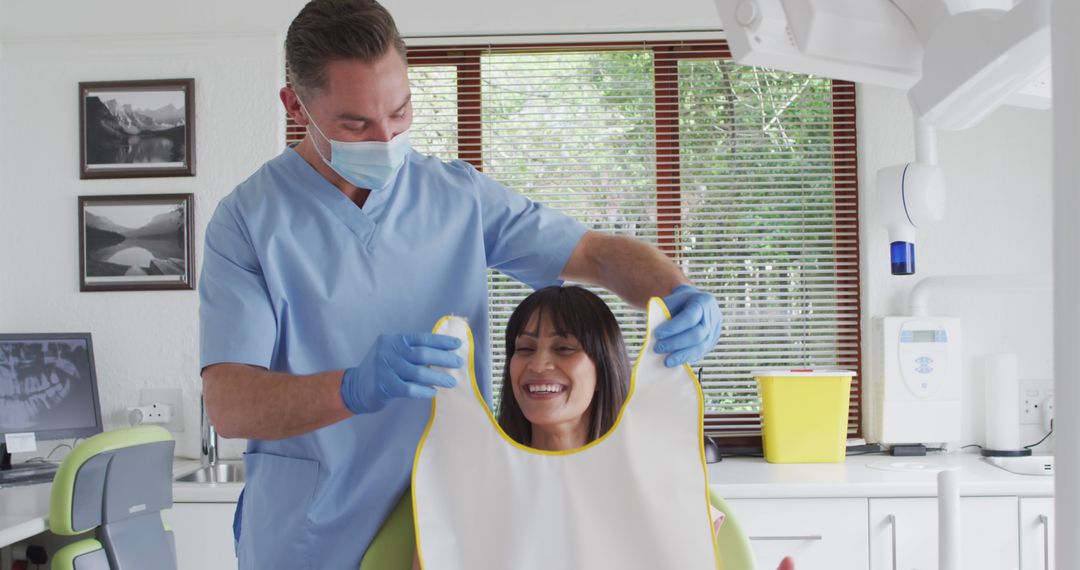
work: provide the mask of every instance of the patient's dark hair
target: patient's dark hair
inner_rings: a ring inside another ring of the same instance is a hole
[[[326,87],[325,65],[336,60],[357,60],[369,64],[379,59],[391,49],[395,49],[402,57],[406,58],[406,47],[390,13],[375,0],[312,0],[304,6],[292,22],[286,34],[285,51],[289,80],[295,88],[308,92]]]
[[[575,337],[596,367],[597,392],[594,397],[586,442],[598,439],[612,427],[628,395],[631,371],[625,344],[617,320],[605,302],[595,294],[579,286],[554,286],[537,290],[522,301],[510,316],[505,331],[506,358],[502,378],[499,424],[509,437],[524,445],[531,445],[532,426],[523,413],[514,396],[510,375],[510,362],[514,354],[516,339],[522,333],[534,314],[539,314],[541,319],[549,319],[558,334]]]

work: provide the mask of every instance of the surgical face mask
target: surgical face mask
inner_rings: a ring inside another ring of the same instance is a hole
[[[371,141],[350,142],[333,140],[326,136],[314,121],[301,100],[300,102],[311,124],[321,137],[331,144],[331,156],[328,161],[318,146],[314,145],[320,157],[327,165],[348,182],[358,187],[373,190],[385,189],[392,183],[401,167],[410,149],[409,131],[405,131],[395,136],[389,142]]]

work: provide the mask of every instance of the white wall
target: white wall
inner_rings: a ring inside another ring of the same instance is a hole
[[[903,93],[891,89],[864,87],[859,90],[859,134],[864,312],[864,373],[869,371],[869,316],[906,315],[908,291],[921,277],[935,275],[1023,273],[1049,273],[1051,269],[1050,231],[1051,175],[1050,113],[1012,107],[1001,109],[970,130],[939,133],[940,163],[947,179],[947,220],[919,231],[916,249],[916,276],[894,276],[890,274],[887,232],[875,219],[871,210],[874,175],[879,168],[914,160],[912,116]],[[1052,379],[1051,299],[1048,291],[989,292],[954,290],[931,296],[930,315],[962,317],[965,393],[962,443],[983,443],[983,357],[990,353],[1013,352],[1019,355],[1021,379]],[[1033,443],[1042,437],[1039,426],[1023,426],[1023,442]]]
[[[275,93],[280,84],[281,38],[303,0],[243,1],[194,0],[179,6],[139,0],[100,0],[96,2],[0,0],[0,268],[0,330],[90,330],[95,334],[107,427],[123,426],[122,409],[137,402],[139,387],[182,387],[187,397],[187,432],[180,437],[182,452],[195,453],[198,409],[197,295],[189,292],[78,293],[76,196],[87,194],[192,192],[196,194],[196,263],[201,263],[203,228],[217,201],[265,160],[279,152],[281,120]],[[941,134],[941,158],[949,183],[949,221],[920,234],[918,277],[938,274],[1049,270],[1049,133],[1049,113],[1011,109],[998,112],[972,131]],[[196,77],[198,175],[194,178],[79,181],[77,169],[77,84],[81,80]],[[684,0],[657,10],[654,0],[553,0],[544,4],[474,0],[440,3],[387,0],[405,36],[476,34],[716,29],[720,26],[711,0]],[[933,298],[932,311],[965,318],[966,380],[965,443],[982,440],[981,390],[974,359],[986,353],[1009,350],[1019,352],[1024,377],[1050,378],[1049,302],[1044,295],[980,295],[963,292]],[[874,174],[881,167],[913,158],[911,116],[904,96],[896,91],[872,87],[859,89],[864,317],[900,312],[913,279],[890,276],[885,232],[867,212]]]
[[[0,289],[0,326],[7,331],[91,331],[94,339],[104,421],[107,429],[126,425],[123,409],[139,403],[139,388],[182,388],[187,399],[185,433],[178,438],[181,452],[194,453],[198,427],[198,396],[197,293],[190,291],[79,293],[78,288],[77,196],[110,194],[195,193],[195,263],[200,264],[204,227],[219,199],[281,148],[281,121],[276,95],[282,68],[277,36],[203,37],[195,39],[37,40],[5,40],[0,113],[0,167],[6,178],[0,193]],[[78,83],[85,80],[193,77],[196,83],[196,177],[83,181],[78,179]]]
[[[0,108],[3,108],[4,97],[3,99],[5,68],[3,34],[0,32]],[[0,215],[6,207],[2,198],[4,186],[3,177],[3,164],[0,160]],[[0,3],[0,26],[4,22],[7,9],[6,4]],[[0,307],[2,307],[5,301],[2,290],[0,290]],[[4,323],[0,319],[0,330],[3,329]],[[4,260],[0,257],[0,264]],[[1,146],[3,141],[0,141]]]

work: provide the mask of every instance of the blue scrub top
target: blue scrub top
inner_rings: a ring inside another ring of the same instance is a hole
[[[466,317],[475,335],[477,376],[481,391],[490,403],[491,384],[487,268],[494,268],[534,288],[560,283],[557,278],[586,228],[569,218],[505,188],[462,161],[446,162],[411,151],[392,186],[371,192],[361,210],[290,147],[253,174],[219,204],[206,231],[204,261],[200,282],[201,366],[237,362],[300,375],[351,367],[359,364],[380,333],[429,332],[440,317],[453,314]],[[250,440],[245,458],[247,483],[237,515],[240,523],[237,548],[241,569],[283,567],[355,570],[370,541],[409,484],[415,448],[430,416],[430,401],[396,400],[377,413],[359,415],[304,435],[277,441]]]

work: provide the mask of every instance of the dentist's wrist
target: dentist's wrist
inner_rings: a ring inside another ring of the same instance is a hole
[[[358,366],[346,369],[342,373],[341,382],[339,391],[343,405],[349,412],[355,415],[369,412],[374,410],[369,410],[363,401],[359,388],[359,384],[362,380],[360,371]]]

